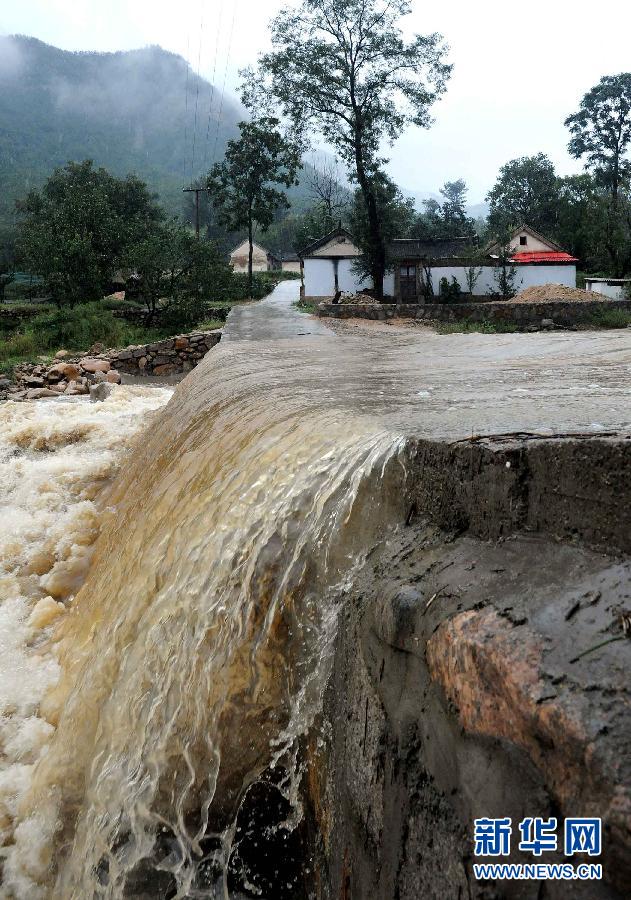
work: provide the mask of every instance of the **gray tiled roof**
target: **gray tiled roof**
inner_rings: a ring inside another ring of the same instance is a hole
[[[391,259],[435,259],[459,257],[473,246],[471,239],[464,237],[459,238],[428,240],[404,239],[394,239],[389,246]]]

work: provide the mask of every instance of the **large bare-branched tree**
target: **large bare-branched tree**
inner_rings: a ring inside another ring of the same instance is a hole
[[[384,161],[380,155],[385,141],[393,142],[408,123],[427,128],[431,122],[429,108],[444,90],[451,68],[445,61],[446,49],[439,34],[404,36],[399,20],[411,11],[408,0],[303,0],[299,4],[280,13],[271,24],[272,50],[260,57],[258,77],[248,79],[249,85],[258,84],[257,102],[266,94],[276,99],[303,139],[315,133],[332,146],[363,194],[369,226],[368,261],[377,297],[383,296],[383,280],[387,265],[386,249],[375,190],[382,177],[380,168]],[[253,100],[252,91],[247,90],[243,101]]]

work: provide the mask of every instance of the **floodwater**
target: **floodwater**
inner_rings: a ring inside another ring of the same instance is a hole
[[[411,435],[458,440],[475,434],[630,431],[631,331],[519,335],[441,335],[390,326],[345,325],[334,327],[295,311],[296,282],[284,282],[266,302],[232,310],[222,342],[174,390],[163,388],[123,387],[103,404],[7,404],[1,409],[4,471],[1,500],[7,529],[3,554],[3,660],[10,675],[2,698],[3,760],[0,778],[0,825],[4,847],[3,898],[235,897],[237,891],[273,899],[304,896],[288,874],[281,883],[265,881],[240,857],[241,814],[257,784],[272,782],[290,812],[272,828],[289,832],[300,822],[301,742],[316,729],[340,605],[371,548],[394,537],[407,512],[406,447]],[[125,450],[133,432],[139,432],[131,452]]]

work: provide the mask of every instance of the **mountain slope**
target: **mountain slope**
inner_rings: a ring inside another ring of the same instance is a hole
[[[72,160],[90,158],[119,176],[133,171],[148,182],[171,211],[180,212],[184,183],[206,171],[214,158],[221,159],[226,140],[237,133],[236,124],[243,114],[237,105],[219,91],[193,73],[184,59],[157,47],[117,53],[69,52],[49,46],[32,37],[0,37],[0,179],[4,188],[0,194],[0,219],[10,218],[14,199],[22,195],[32,186],[41,184],[54,168]]]

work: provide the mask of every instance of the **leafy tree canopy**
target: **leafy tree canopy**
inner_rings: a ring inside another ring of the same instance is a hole
[[[546,235],[554,235],[556,231],[560,185],[552,162],[545,154],[539,153],[534,156],[515,159],[510,161],[501,167],[498,179],[486,198],[490,205],[488,220],[488,227],[491,235],[497,235],[525,223]]]
[[[27,270],[43,279],[48,290],[57,304],[84,302],[102,296],[112,275],[120,265],[127,247],[146,229],[163,218],[163,213],[143,182],[133,175],[123,179],[116,178],[103,169],[94,169],[92,162],[87,160],[81,163],[69,163],[65,168],[56,170],[40,191],[33,191],[17,206],[21,217],[17,248],[18,257]]]
[[[569,152],[576,158],[586,157],[587,163],[611,190],[615,198],[622,178],[629,175],[629,162],[623,158],[631,143],[631,73],[622,73],[617,75],[602,77],[598,84],[585,94],[576,113],[569,116],[565,122],[572,136],[568,146]]]
[[[476,233],[475,222],[466,212],[466,203],[467,187],[463,179],[459,179],[453,182],[446,182],[440,190],[440,194],[443,198],[442,202],[432,198],[424,201],[424,211],[418,217],[414,226],[414,235],[420,238],[434,239],[439,238],[474,237]]]
[[[289,207],[285,192],[279,189],[296,183],[296,174],[300,164],[300,154],[296,144],[286,139],[279,130],[280,122],[275,117],[266,116],[247,122],[239,123],[240,136],[238,140],[229,141],[223,162],[214,166],[207,179],[207,185],[213,202],[219,213],[219,221],[231,231],[247,227],[250,250],[248,277],[250,287],[252,282],[252,246],[255,223],[264,231],[273,223],[276,210]]]
[[[393,239],[410,236],[415,219],[414,200],[404,197],[398,187],[388,176],[378,171],[371,179],[371,191],[375,199],[386,248],[386,269],[390,268],[391,264],[387,251],[389,244]],[[369,215],[363,191],[359,188],[355,191],[348,213],[348,226],[358,247],[363,252],[355,264],[356,271],[363,276],[371,275],[369,248],[371,239]]]
[[[369,227],[365,250],[377,297],[381,296],[386,265],[386,244],[374,188],[379,184],[380,150],[384,140],[394,141],[408,122],[425,128],[431,123],[429,108],[444,90],[451,68],[444,60],[446,50],[438,34],[414,35],[406,41],[399,26],[400,19],[411,11],[409,0],[303,0],[298,5],[282,11],[271,25],[272,51],[261,56],[259,75],[249,77],[243,100],[253,108],[267,98],[275,98],[304,142],[314,130],[331,145],[362,193]]]

